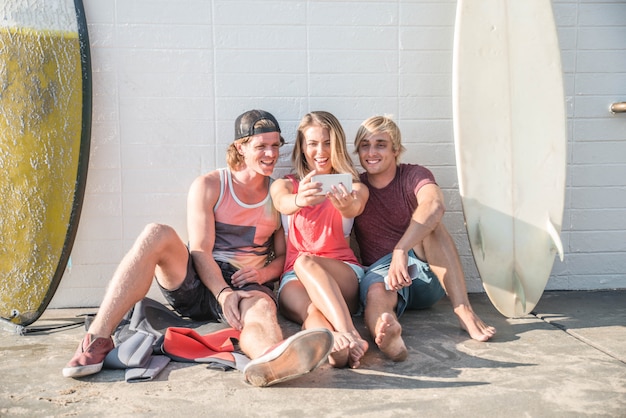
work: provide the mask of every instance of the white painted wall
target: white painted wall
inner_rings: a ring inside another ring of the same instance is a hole
[[[232,139],[234,117],[249,108],[262,108],[272,112],[280,122],[286,139],[291,143],[299,117],[311,110],[329,110],[341,120],[351,143],[360,122],[373,114],[391,114],[400,125],[408,150],[403,160],[431,167],[446,195],[448,207],[445,222],[457,241],[471,292],[483,291],[465,233],[456,177],[451,113],[451,76],[453,29],[456,2],[447,0],[350,1],[160,0],[84,0],[91,41],[93,73],[93,131],[87,192],[71,263],[50,306],[55,307],[98,306],[114,269],[146,223],[156,221],[173,225],[186,240],[185,219],[186,192],[195,176],[225,164],[224,153]],[[564,263],[556,260],[548,289],[591,289],[626,288],[626,115],[613,115],[607,110],[612,102],[626,101],[626,5],[624,1],[579,1],[554,1],[554,9],[560,37],[569,123],[568,185],[562,238],[566,249]],[[288,169],[291,147],[286,146],[280,176]]]

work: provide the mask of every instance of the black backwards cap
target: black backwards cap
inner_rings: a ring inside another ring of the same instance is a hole
[[[282,133],[278,123],[274,116],[268,112],[256,109],[245,112],[236,118],[235,123],[235,140],[263,133],[274,132]],[[268,120],[275,126],[255,127],[255,126],[260,120]]]

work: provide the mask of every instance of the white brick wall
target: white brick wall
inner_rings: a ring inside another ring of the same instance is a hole
[[[249,107],[271,110],[281,122],[286,140],[292,141],[297,122],[306,111],[329,110],[342,121],[350,142],[360,122],[373,114],[391,114],[399,122],[408,150],[403,161],[418,162],[432,168],[446,194],[448,209],[445,221],[459,246],[470,291],[482,291],[465,232],[456,178],[451,115],[451,68],[455,0],[342,1],[168,0],[84,0],[91,41],[94,95],[92,141],[88,185],[78,234],[72,254],[72,266],[66,273],[51,306],[98,306],[115,267],[145,224],[154,221],[172,224],[185,240],[185,198],[190,183],[198,174],[224,165],[224,150],[232,138],[234,117]],[[562,54],[569,122],[568,188],[562,237],[566,248],[565,262],[556,260],[548,289],[626,288],[626,115],[612,115],[607,111],[611,103],[626,100],[626,7],[623,1],[562,1],[553,1]],[[279,176],[287,170],[291,147],[287,146]]]
[[[626,115],[613,115],[608,112],[611,103],[626,101],[626,36],[626,4],[622,1],[556,2],[555,8],[562,48],[570,132],[567,199],[563,230],[567,246],[566,263],[556,263],[548,288],[583,289],[626,287],[626,211]]]

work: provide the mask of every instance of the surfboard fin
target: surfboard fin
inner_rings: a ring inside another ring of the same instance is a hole
[[[553,224],[548,217],[547,224],[547,231],[551,238],[554,245],[553,248],[558,252],[561,263],[564,259],[563,245],[558,232]]]
[[[484,261],[485,257],[485,251],[484,246],[482,229],[480,219],[477,224],[476,231],[476,243],[479,247],[481,251],[482,258]]]
[[[523,286],[522,281],[515,269],[513,272],[513,289],[515,296],[516,301],[515,305],[520,307],[522,314],[526,314],[526,298],[525,291]],[[519,312],[520,310],[516,308],[516,312]]]
[[[5,330],[10,332],[21,336],[25,335],[25,327],[21,325],[16,324],[4,318],[0,317],[0,330]]]

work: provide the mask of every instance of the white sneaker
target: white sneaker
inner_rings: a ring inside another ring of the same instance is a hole
[[[324,328],[316,328],[298,332],[271,349],[265,354],[249,362],[244,370],[245,380],[254,386],[265,387],[296,378],[312,371],[325,362],[332,349],[334,341],[332,333]]]

